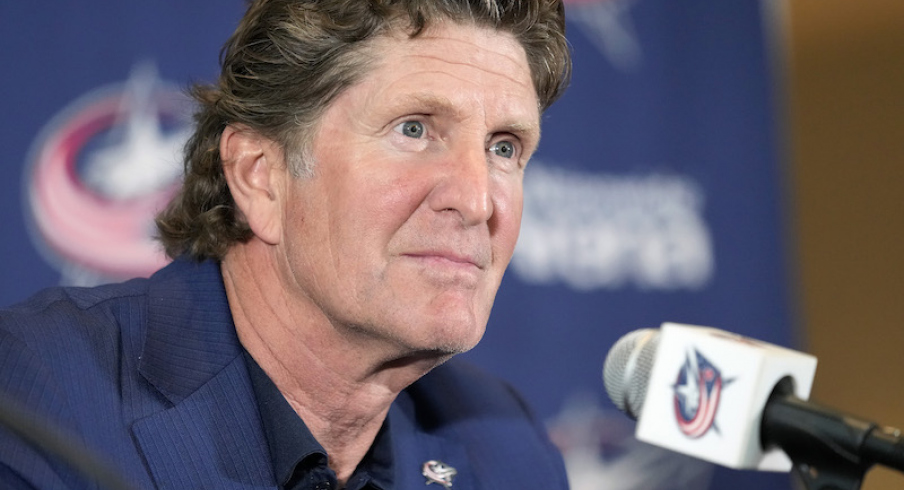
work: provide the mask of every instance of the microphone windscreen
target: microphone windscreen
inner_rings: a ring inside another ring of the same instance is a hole
[[[603,379],[605,388],[609,397],[615,405],[633,419],[637,419],[643,406],[656,353],[659,343],[659,330],[647,328],[633,331],[620,338],[613,346],[607,355],[603,370]]]

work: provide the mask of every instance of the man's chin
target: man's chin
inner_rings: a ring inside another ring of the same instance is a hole
[[[422,352],[426,355],[433,355],[446,358],[469,351],[475,347],[482,338],[486,328],[473,325],[467,325],[468,322],[463,322],[445,325],[436,325],[423,329],[417,339],[407,345],[414,352]],[[427,336],[422,335],[430,332]]]
[[[474,348],[479,342],[483,335],[483,329],[478,333],[471,333],[454,338],[450,338],[442,342],[435,343],[433,351],[443,353],[449,357],[467,352]]]

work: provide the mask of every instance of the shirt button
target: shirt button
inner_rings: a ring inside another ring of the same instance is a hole
[[[329,481],[324,481],[317,483],[314,488],[314,490],[332,490],[332,487]]]

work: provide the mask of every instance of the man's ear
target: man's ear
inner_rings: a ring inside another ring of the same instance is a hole
[[[222,133],[219,147],[223,170],[233,199],[255,236],[270,245],[278,243],[282,232],[281,227],[282,222],[281,181],[287,172],[285,163],[277,145],[255,131],[243,126],[228,125]]]

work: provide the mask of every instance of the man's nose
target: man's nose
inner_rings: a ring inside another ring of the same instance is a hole
[[[458,212],[464,226],[473,226],[488,221],[494,212],[490,186],[491,184],[490,170],[487,159],[487,152],[483,145],[463,145],[448,153],[446,161],[441,164],[442,175],[429,197],[429,203],[432,209],[437,212],[448,211]]]

